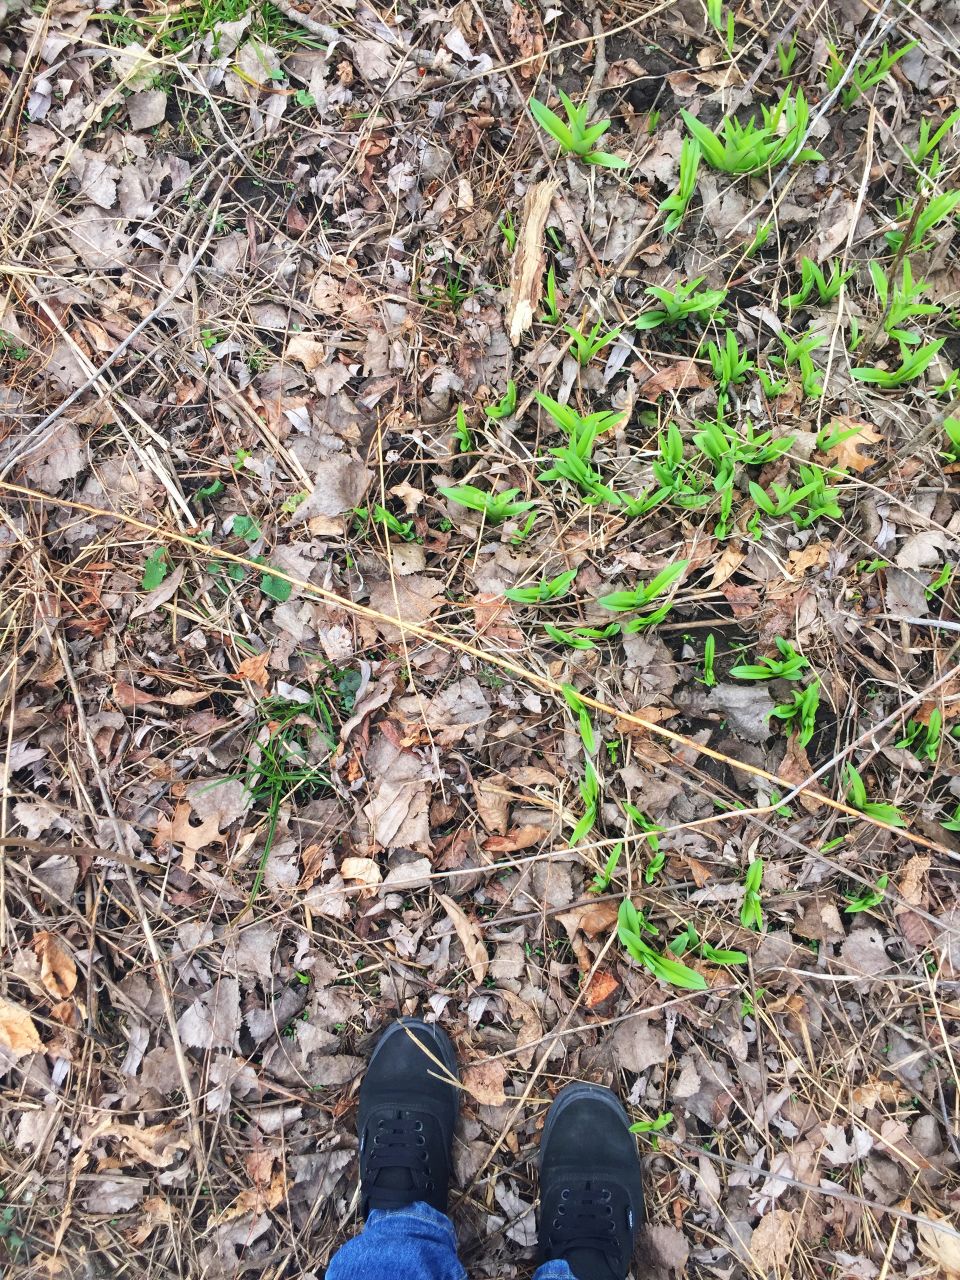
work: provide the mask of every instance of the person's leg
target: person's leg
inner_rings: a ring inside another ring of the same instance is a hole
[[[361,1233],[345,1243],[329,1262],[325,1280],[465,1280],[465,1272],[458,1258],[454,1232],[451,1220],[426,1203],[416,1203],[405,1209],[371,1212]],[[555,1276],[542,1280],[569,1280],[569,1276]]]
[[[458,1259],[453,1226],[446,1214],[452,1159],[452,1145],[459,1100],[457,1062],[452,1043],[438,1026],[407,1018],[389,1027],[379,1040],[366,1070],[359,1094],[359,1115],[361,1212],[367,1220],[363,1230],[340,1249],[327,1266],[327,1280],[464,1280],[465,1273]]]
[[[645,1217],[640,1163],[626,1113],[611,1091],[589,1084],[572,1084],[560,1092],[548,1113],[541,1141],[540,1204],[539,1238],[542,1263],[533,1280],[626,1280],[638,1231]]]

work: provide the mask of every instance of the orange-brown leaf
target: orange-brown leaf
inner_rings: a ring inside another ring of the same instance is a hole
[[[77,974],[75,962],[69,949],[56,935],[47,931],[41,931],[34,935],[32,946],[40,963],[40,975],[41,981],[49,994],[59,1001],[65,1000],[75,989],[77,982]]]

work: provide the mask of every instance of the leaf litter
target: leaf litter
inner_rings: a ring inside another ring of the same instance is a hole
[[[829,14],[693,6],[581,16],[544,4],[304,11],[285,3],[31,11],[2,5],[4,251],[13,284],[0,306],[3,706],[0,1256],[15,1269],[62,1277],[133,1266],[132,1248],[186,1274],[319,1274],[354,1222],[355,1090],[376,1029],[402,1012],[441,1018],[465,1063],[457,1169],[476,1184],[454,1209],[472,1271],[493,1277],[533,1262],[536,1140],[548,1100],[570,1078],[613,1084],[640,1128],[650,1212],[638,1274],[957,1273],[956,983],[959,973],[957,712],[958,410],[956,41],[934,9],[900,14],[894,31],[857,5]]]

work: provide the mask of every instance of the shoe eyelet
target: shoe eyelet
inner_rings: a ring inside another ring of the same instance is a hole
[[[418,1133],[422,1133],[423,1129],[423,1125],[422,1121],[416,1121],[414,1124],[414,1131]]]
[[[561,1192],[561,1200],[566,1201],[569,1199],[570,1193],[569,1189],[564,1188]]]

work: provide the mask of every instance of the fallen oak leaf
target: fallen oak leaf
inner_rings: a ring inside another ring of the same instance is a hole
[[[861,473],[874,464],[876,460],[869,454],[860,452],[859,446],[880,443],[884,437],[872,428],[869,424],[846,417],[840,416],[831,422],[826,430],[843,432],[852,431],[856,433],[839,440],[825,451],[825,455],[840,469],[850,469]]]
[[[41,981],[49,994],[59,1001],[65,1000],[74,990],[77,984],[77,974],[76,967],[72,954],[62,941],[54,934],[47,931],[40,931],[33,937],[32,946],[40,964],[40,975]]]
[[[267,648],[260,653],[250,655],[242,660],[235,671],[233,679],[240,681],[245,680],[258,687],[265,690],[269,684],[269,678],[267,671],[272,652]]]

